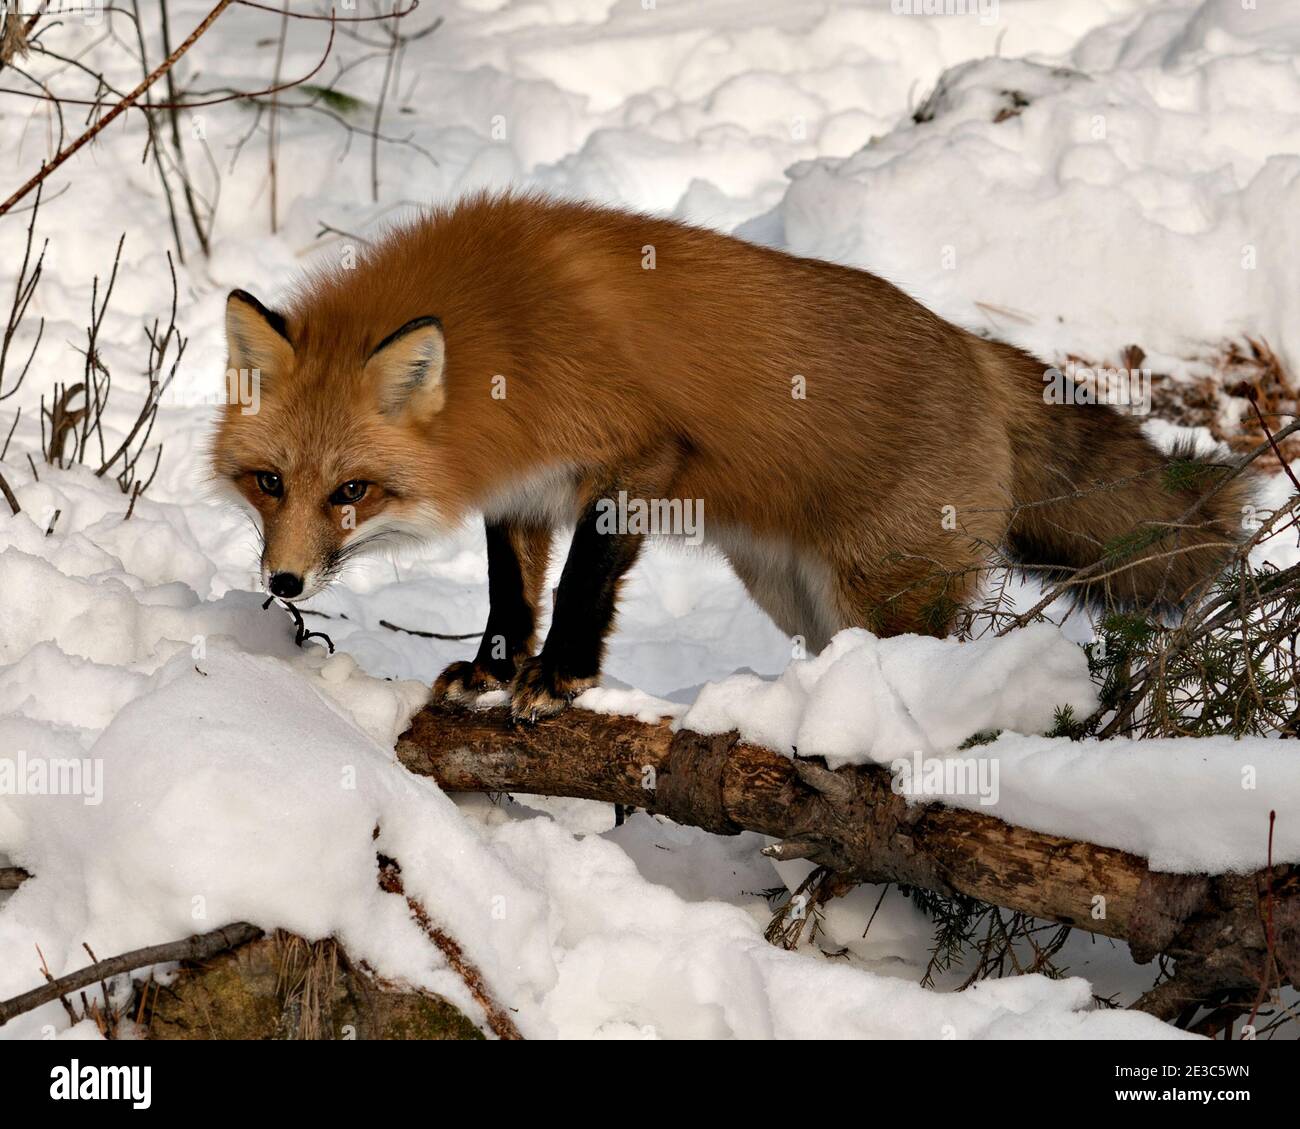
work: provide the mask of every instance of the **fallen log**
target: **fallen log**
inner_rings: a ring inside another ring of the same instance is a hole
[[[846,766],[832,772],[820,759],[794,759],[740,741],[736,733],[711,736],[576,709],[532,726],[512,725],[505,710],[468,711],[432,706],[418,714],[396,744],[398,759],[409,771],[432,777],[447,791],[518,793],[583,798],[634,807],[721,835],[753,830],[780,841],[765,852],[777,859],[805,858],[853,881],[902,885],[969,897],[1127,942],[1140,965],[1162,954],[1176,962],[1176,974],[1135,1005],[1170,1020],[1201,1000],[1256,997],[1285,984],[1300,986],[1300,866],[1277,866],[1248,875],[1186,875],[1152,872],[1144,859],[1124,851],[1016,827],[983,813],[931,804],[911,806],[891,788],[892,776],[885,766]]]

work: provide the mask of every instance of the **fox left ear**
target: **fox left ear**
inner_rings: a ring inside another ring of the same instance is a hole
[[[365,376],[376,388],[383,412],[393,415],[411,413],[416,419],[428,419],[440,411],[445,402],[444,374],[445,344],[441,323],[436,317],[427,316],[412,320],[387,337],[374,350],[365,366]]]

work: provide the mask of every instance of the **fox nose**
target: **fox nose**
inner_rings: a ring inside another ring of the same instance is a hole
[[[271,593],[278,597],[289,599],[296,597],[303,591],[302,578],[296,574],[285,572],[277,572],[271,576],[269,586]]]

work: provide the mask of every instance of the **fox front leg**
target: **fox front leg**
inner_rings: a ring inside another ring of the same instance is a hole
[[[598,682],[606,638],[613,621],[620,582],[637,557],[644,541],[643,535],[608,531],[597,500],[588,505],[577,524],[556,594],[552,623],[540,653],[522,663],[512,688],[511,713],[516,720],[532,721],[561,712],[575,696]]]
[[[479,650],[473,661],[452,663],[442,673],[433,686],[433,699],[472,705],[482,693],[508,688],[523,662],[532,654],[535,644],[539,600],[548,565],[551,536],[550,528],[506,522],[486,522],[490,611]]]

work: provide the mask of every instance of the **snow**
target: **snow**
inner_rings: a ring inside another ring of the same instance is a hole
[[[376,851],[399,859],[408,893],[437,908],[438,921],[467,947],[500,998],[512,1001],[526,1035],[572,1037],[1012,1037],[1035,1029],[1041,1009],[1052,1033],[1076,1037],[1151,1036],[1164,1033],[1152,1019],[1093,1011],[1085,980],[994,985],[956,996],[779,951],[762,940],[753,916],[726,901],[691,900],[642,876],[627,853],[599,836],[578,837],[548,819],[471,821],[429,781],[409,775],[394,764],[392,725],[365,731],[317,689],[305,688],[298,664],[218,645],[197,663],[183,653],[158,669],[147,690],[122,709],[85,753],[101,765],[109,787],[101,805],[78,795],[26,797],[1,809],[0,840],[36,875],[10,899],[0,923],[0,991],[10,995],[33,980],[28,948],[36,942],[53,969],[79,961],[77,937],[93,936],[97,949],[119,951],[239,919],[313,936],[332,935],[381,973],[438,991],[476,1015],[465,989],[428,951],[402,900],[382,893],[375,880]],[[77,743],[16,717],[5,722],[5,743],[31,745],[46,757],[78,756]],[[36,1032],[62,1014],[54,1003],[20,1021],[13,1033]],[[828,1008],[809,1011],[807,995],[827,998]]]
[[[966,643],[915,636],[879,639],[865,630],[841,631],[817,657],[792,663],[775,682],[743,674],[706,686],[680,721],[683,727],[709,734],[736,729],[747,740],[783,752],[824,757],[829,767],[872,762],[886,763],[918,750],[928,755],[954,750],[968,738],[991,729],[1035,733],[1052,729],[1056,709],[1069,707],[1077,718],[1087,717],[1098,704],[1084,652],[1051,624],[1034,624],[1005,638],[989,637]]]
[[[1042,58],[977,58],[948,70],[922,124],[907,123],[851,155],[821,157],[796,165],[774,220],[791,251],[848,262],[888,277],[948,318],[1050,355],[1067,339],[1078,354],[1112,358],[1135,340],[1152,356],[1187,357],[1216,336],[1263,335],[1295,371],[1300,364],[1300,337],[1289,298],[1300,288],[1300,267],[1288,250],[1300,241],[1300,77],[1295,68],[1296,24],[1284,5],[1244,6],[1236,0],[1212,0],[1198,5],[1158,5],[1091,30],[1067,51]],[[1028,104],[1016,110],[1009,93],[1017,91]]]
[[[1274,863],[1300,860],[1300,829],[1288,815],[1300,808],[1300,771],[1290,744],[1261,738],[1125,740],[1071,742],[1005,734],[992,743],[967,751],[963,756],[994,760],[999,764],[1000,796],[995,804],[980,809],[1018,825],[1125,850],[1148,859],[1154,870],[1187,873],[1250,872],[1267,866],[1271,810],[1278,813],[1272,856]],[[979,797],[957,793],[944,797],[952,806],[975,807]]]
[[[337,256],[348,242],[319,225],[363,234],[417,204],[513,183],[665,213],[880,272],[950,317],[1052,355],[1111,357],[1132,341],[1175,368],[1232,333],[1262,334],[1297,369],[1300,343],[1288,303],[1297,288],[1300,21],[1277,5],[1109,0],[1002,0],[997,19],[895,15],[890,4],[712,0],[650,8],[607,0],[465,0],[438,6],[446,25],[407,48],[384,132],[421,146],[381,145],[379,201],[371,202],[369,149],[318,114],[281,117],[279,234],[269,235],[264,143],[243,145],[250,112],[232,103],[187,114],[186,125],[223,175],[212,257],[180,266],[180,326],[191,342],[153,434],[165,444],[159,476],[132,512],[112,479],[40,463],[39,395],[79,374],[92,277],[106,275],[120,232],[127,238],[101,341],[115,380],[105,430],[119,442],[135,417],[145,322],[168,307],[167,216],[136,122],[116,123],[54,178],[38,226],[51,242],[31,313],[46,318],[45,339],[24,387],[0,405],[0,431],[24,408],[2,469],[24,512],[0,511],[0,761],[89,763],[103,790],[92,794],[0,794],[0,857],[37,875],[0,902],[0,999],[41,983],[38,948],[55,976],[86,964],[85,942],[104,955],[241,920],[338,939],[382,974],[443,993],[477,1019],[477,1006],[375,873],[377,850],[400,860],[406,889],[457,939],[529,1037],[1147,1038],[1178,1034],[1144,1015],[1093,1009],[1092,995],[1149,987],[1120,946],[1067,947],[1069,978],[1017,977],[956,992],[919,988],[933,930],[914,904],[891,891],[862,937],[881,891],[865,887],[826,907],[820,940],[790,954],[764,942],[768,888],[799,884],[808,866],[762,859],[760,835],[720,838],[639,815],[615,829],[608,806],[531,798],[450,797],[398,766],[391,748],[436,673],[476,644],[421,638],[380,624],[455,635],[480,630],[487,611],[482,533],[470,528],[416,553],[366,563],[310,606],[339,651],[297,646],[283,611],[261,609],[252,526],[207,495],[206,444],[224,367],[223,295],[238,285],[271,302],[310,258]],[[1269,808],[1279,810],[1274,861],[1300,861],[1300,835],[1285,817],[1300,798],[1300,772],[1288,750],[1266,740],[1076,743],[1045,737],[1062,705],[1083,717],[1095,704],[1076,621],[968,643],[843,632],[821,656],[799,656],[713,556],[652,550],[628,579],[602,685],[582,706],[720,731],[840,765],[952,756],[997,764],[997,793],[944,796],[1026,826],[1133,850],[1169,870],[1250,869],[1263,863]],[[280,17],[232,8],[194,50],[203,85],[265,85]],[[48,141],[43,119],[9,114],[0,123],[11,170],[35,167]],[[55,1004],[0,1028],[1,1037],[91,1037]],[[303,74],[317,63],[326,32],[318,25],[291,40],[283,73]],[[134,60],[108,43],[88,55],[124,88],[139,78]],[[0,262],[16,263],[25,216],[0,221]],[[373,63],[341,85],[369,101],[380,79]],[[198,23],[208,5],[177,0],[172,31]],[[995,124],[1013,89],[1029,103]],[[996,741],[955,752],[968,737],[995,729]],[[340,59],[364,50],[340,35]]]

